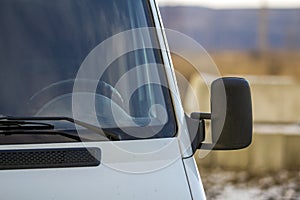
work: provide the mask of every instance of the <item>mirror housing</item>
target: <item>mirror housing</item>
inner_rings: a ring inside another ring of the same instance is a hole
[[[250,145],[252,140],[252,129],[253,125],[252,114],[252,107],[250,87],[247,81],[242,78],[237,78],[228,77],[224,78],[221,78],[214,81],[211,86],[211,113],[192,113],[190,118],[198,120],[199,124],[203,124],[203,120],[211,119],[211,125],[212,143],[201,143],[204,141],[198,141],[198,149],[228,150],[242,149]],[[197,134],[205,135],[204,130],[202,134],[199,130]]]

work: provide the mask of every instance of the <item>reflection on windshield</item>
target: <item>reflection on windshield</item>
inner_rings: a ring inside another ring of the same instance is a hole
[[[153,26],[148,1],[136,0],[85,0],[53,0],[49,1],[35,0],[0,0],[0,65],[1,69],[0,80],[0,114],[7,116],[61,116],[72,117],[72,109],[73,87],[78,70],[89,53],[102,42],[112,36],[121,32],[137,28]],[[166,81],[163,68],[158,66],[163,65],[159,50],[143,48],[124,54],[110,64],[99,79],[85,79],[77,80],[84,87],[74,95],[80,97],[81,111],[83,117],[87,123],[96,124],[95,119],[102,128],[160,126],[162,132],[166,132],[165,137],[174,136],[174,120],[169,91],[160,85],[166,85]],[[95,109],[90,109],[85,104],[85,99],[95,92]],[[132,42],[143,41],[143,37],[148,37],[152,42],[156,42],[152,34],[132,36]],[[163,121],[158,118],[163,115],[160,113],[161,107],[167,111],[167,115]],[[97,91],[89,91],[91,84],[97,82]],[[122,44],[116,44],[112,49],[117,51]],[[153,84],[153,79],[157,80],[162,84]],[[126,79],[124,74],[131,74]],[[89,117],[92,115],[98,118]]]

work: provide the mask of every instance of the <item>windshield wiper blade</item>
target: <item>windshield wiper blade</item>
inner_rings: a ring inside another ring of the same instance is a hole
[[[9,121],[10,120],[21,121],[19,120],[28,121],[62,121],[62,120],[71,122],[72,123],[77,124],[83,127],[96,133],[100,134],[104,136],[110,140],[119,140],[121,139],[119,135],[114,133],[100,128],[91,124],[77,120],[74,119],[69,117],[16,117],[6,116],[4,117],[0,117],[0,120],[5,120]],[[43,124],[42,122],[41,124]],[[1,124],[1,121],[0,122]]]
[[[0,116],[0,120],[14,120],[19,121],[17,120],[32,121],[57,121],[64,120],[69,121],[73,123],[74,123],[74,119],[67,117],[33,117],[23,116],[25,117],[21,116],[19,117],[9,116],[2,116],[1,118]]]
[[[54,129],[54,127],[52,124],[36,122],[32,122],[15,120],[0,120],[0,130],[47,130]]]
[[[64,137],[69,138],[76,141],[82,141],[82,137],[81,139],[80,136],[71,134],[67,132],[59,130],[58,131],[54,130],[50,131],[40,131],[26,130],[18,131],[20,130],[12,130],[8,132],[0,132],[0,135],[9,136],[17,134],[20,135],[53,135],[59,135]],[[85,138],[84,138],[84,140],[89,140]],[[3,142],[2,140],[0,143]]]

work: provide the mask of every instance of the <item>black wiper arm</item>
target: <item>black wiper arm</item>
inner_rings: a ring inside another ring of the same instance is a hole
[[[0,120],[0,130],[47,130],[54,129],[54,126],[51,124],[37,122],[33,122],[14,120]]]
[[[102,129],[96,126],[71,118],[67,117],[14,117],[7,116],[3,117],[0,117],[0,120],[15,120],[20,121],[18,120],[31,121],[60,121],[62,120],[71,122],[75,124],[77,124],[87,129],[100,134],[106,137],[111,140],[120,140],[120,139],[119,135],[111,132],[105,131]]]
[[[19,121],[17,120],[32,121],[58,121],[62,120],[69,121],[73,123],[74,123],[74,119],[67,117],[26,117],[28,116],[24,117],[22,115],[22,117],[6,116],[2,117],[0,117],[0,120],[14,120]]]
[[[37,132],[32,130],[32,129],[30,130],[21,130],[23,131],[16,130],[12,130],[8,132],[0,132],[0,134],[2,134],[6,136],[15,135],[13,134],[28,135],[35,135],[33,134],[42,135],[58,135],[78,141],[82,141],[82,138],[81,140],[80,136],[69,133],[65,131],[57,130],[58,131],[53,130],[49,131],[49,130],[43,131],[39,131]],[[90,140],[85,138],[84,138],[84,140]],[[2,142],[1,140],[0,144]]]

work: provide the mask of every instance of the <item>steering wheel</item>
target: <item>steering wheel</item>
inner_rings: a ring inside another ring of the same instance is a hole
[[[75,81],[73,78],[68,80],[60,81],[43,88],[35,93],[30,99],[29,104],[30,109],[33,109],[33,113],[37,113],[40,108],[41,108],[53,99],[54,99],[67,94],[72,94]],[[80,80],[76,80],[76,82],[80,84],[81,88],[82,91],[78,91],[78,92],[82,92],[93,93],[93,91],[91,91],[92,85],[93,87],[96,83],[97,84],[97,88],[95,92],[97,94],[103,95],[104,96],[110,99],[120,106],[122,107],[124,101],[120,92],[111,85],[103,81],[98,81],[100,82],[94,83],[97,81],[85,79],[78,79]]]

